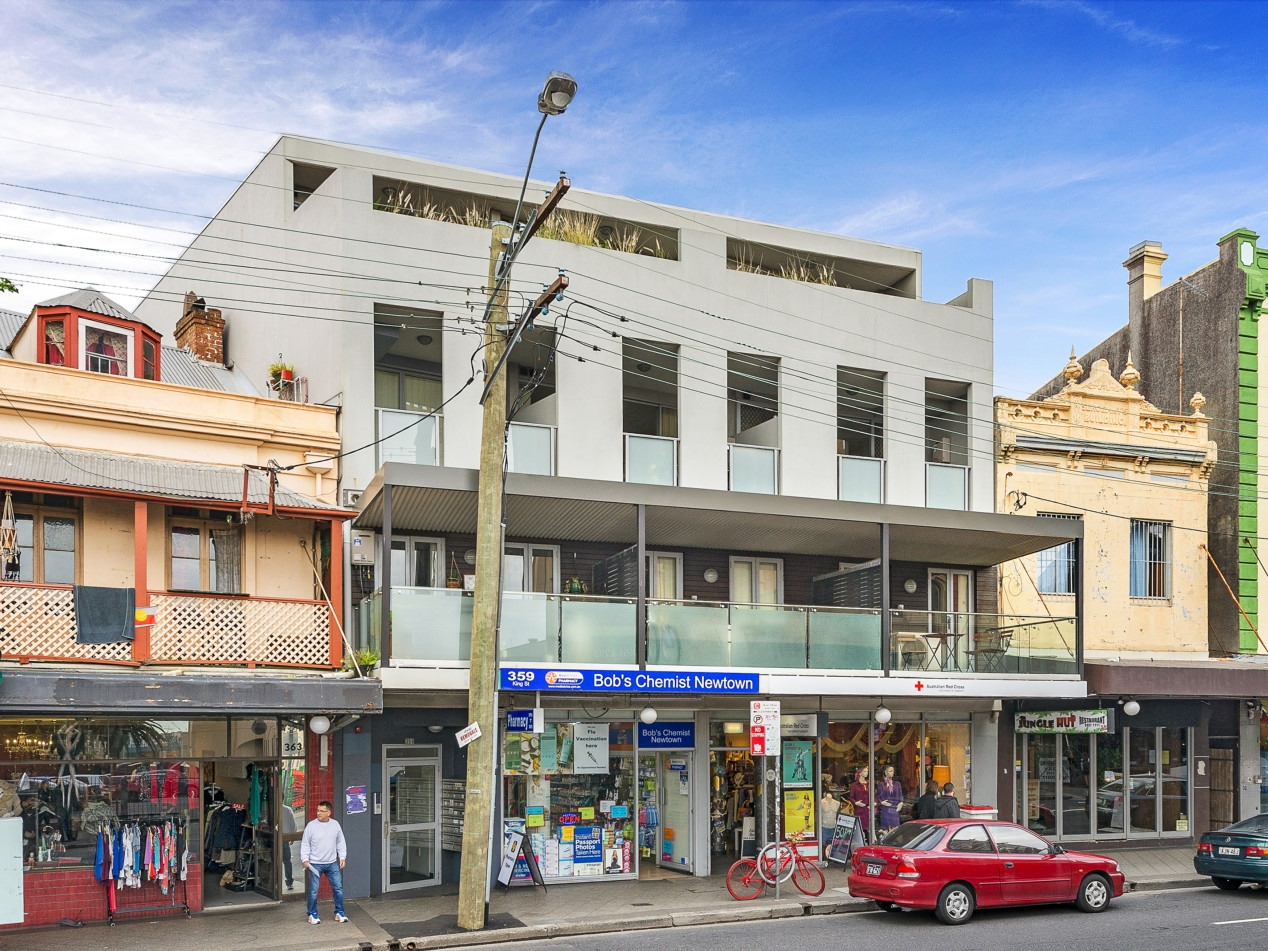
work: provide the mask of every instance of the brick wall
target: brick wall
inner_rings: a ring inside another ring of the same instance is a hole
[[[310,732],[308,736],[307,753],[306,806],[309,819],[315,818],[317,805],[321,800],[329,800],[334,806],[334,818],[339,819],[342,813],[343,804],[341,798],[335,795],[333,766],[338,739],[336,734],[327,734],[328,749],[327,768],[321,768],[321,737]],[[328,882],[323,879],[318,896],[319,901],[330,901],[333,897]]]
[[[25,920],[22,924],[0,925],[0,933],[20,928],[57,924],[63,917],[85,922],[100,922],[108,920],[106,883],[98,882],[89,866],[72,869],[26,872],[24,879]],[[145,883],[141,889],[126,888],[115,892],[117,916],[126,916],[127,907],[166,904],[172,900],[171,894],[164,896],[156,883]],[[189,867],[187,880],[184,884],[191,910],[200,911],[202,907],[202,874],[200,864],[196,861]],[[178,913],[174,910],[143,913],[150,916]],[[180,902],[179,882],[176,898]]]

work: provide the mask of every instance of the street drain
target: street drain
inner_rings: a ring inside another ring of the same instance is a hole
[[[631,903],[633,907],[651,907],[653,903],[649,902],[638,902],[634,903]]]

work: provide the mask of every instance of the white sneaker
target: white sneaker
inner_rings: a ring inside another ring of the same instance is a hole
[[[308,915],[308,923],[312,925],[320,925],[321,921],[319,917],[315,915]]]
[[[347,916],[341,913],[336,913],[335,918],[336,922],[343,923],[349,922],[350,920]]]

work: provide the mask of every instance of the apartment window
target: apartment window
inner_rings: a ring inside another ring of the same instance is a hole
[[[171,523],[169,530],[169,590],[239,593],[242,588],[242,536],[240,527],[210,520],[183,521]]]
[[[508,543],[504,549],[503,572],[503,590],[510,592],[556,593],[560,590],[559,573],[559,547],[516,543]]]
[[[114,327],[81,320],[81,365],[86,371],[119,376],[132,376],[130,358],[131,331],[122,331]]]
[[[142,342],[142,361],[143,367],[142,378],[146,380],[158,380],[158,348],[155,342],[145,338]]]
[[[1130,531],[1130,596],[1137,598],[1169,598],[1170,524],[1165,522],[1137,520],[1132,520]]]
[[[743,557],[732,557],[729,562],[731,601],[739,603],[762,604],[778,604],[783,602],[783,559],[774,559]]]
[[[46,320],[44,324],[44,364],[52,366],[65,366],[65,323],[61,320]]]
[[[1075,542],[1073,540],[1038,553],[1037,586],[1040,594],[1051,594],[1070,595],[1076,593],[1078,567]],[[1078,521],[1080,516],[1067,514],[1049,513],[1038,513],[1040,517]]]
[[[20,511],[14,514],[19,558],[16,568],[11,562],[6,567],[4,580],[44,584],[72,584],[76,583],[77,553],[77,517],[67,512],[49,512],[41,508],[30,511]]]

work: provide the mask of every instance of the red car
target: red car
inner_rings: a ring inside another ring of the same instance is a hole
[[[876,845],[860,847],[853,853],[848,885],[851,896],[875,900],[882,910],[931,909],[944,924],[961,924],[968,921],[976,909],[1016,905],[1071,902],[1085,912],[1101,912],[1125,890],[1125,877],[1117,862],[1109,857],[1066,850],[1019,825],[1007,822],[959,819],[905,822]]]

